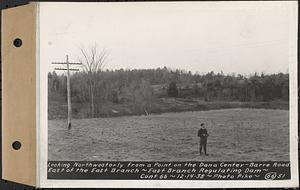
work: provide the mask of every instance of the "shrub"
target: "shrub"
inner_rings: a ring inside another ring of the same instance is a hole
[[[167,88],[167,93],[169,97],[178,97],[178,90],[176,82],[171,82],[169,85],[168,90]]]

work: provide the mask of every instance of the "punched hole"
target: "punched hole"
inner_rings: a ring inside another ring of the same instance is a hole
[[[22,40],[18,38],[16,39],[15,39],[13,43],[15,47],[18,47],[22,46]]]
[[[12,144],[13,149],[15,150],[19,150],[21,147],[21,143],[18,141],[14,141]]]

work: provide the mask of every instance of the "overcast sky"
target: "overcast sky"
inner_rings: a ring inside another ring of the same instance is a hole
[[[40,7],[40,54],[41,64],[48,64],[49,71],[53,70],[50,62],[57,61],[64,61],[67,53],[72,61],[77,61],[80,56],[79,46],[89,47],[97,42],[99,49],[105,48],[110,52],[109,61],[105,69],[134,69],[155,68],[164,66],[175,69],[181,69],[204,73],[211,71],[217,72],[249,74],[255,72],[276,73],[281,72],[288,73],[289,58],[296,56],[289,51],[294,48],[290,42],[297,39],[292,34],[291,27],[295,23],[297,2],[186,2],[140,3],[43,3]]]

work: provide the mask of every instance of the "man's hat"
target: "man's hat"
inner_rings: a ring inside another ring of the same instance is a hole
[[[200,126],[204,126],[204,123],[201,123]]]

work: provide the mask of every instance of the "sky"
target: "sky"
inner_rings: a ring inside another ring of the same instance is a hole
[[[109,54],[105,69],[151,69],[165,66],[172,69],[181,69],[194,72],[205,73],[212,71],[216,72],[250,74],[255,72],[274,73],[282,72],[287,73],[289,66],[289,60],[296,55],[291,50],[296,47],[292,42],[296,40],[295,28],[297,15],[297,2],[242,2],[154,2],[92,3],[41,3],[40,8],[40,58],[41,64],[47,64],[49,72],[54,69],[50,62],[65,61],[65,57],[69,54],[69,60],[75,62],[81,58],[80,47],[88,48],[96,43],[99,50],[105,49]]]

